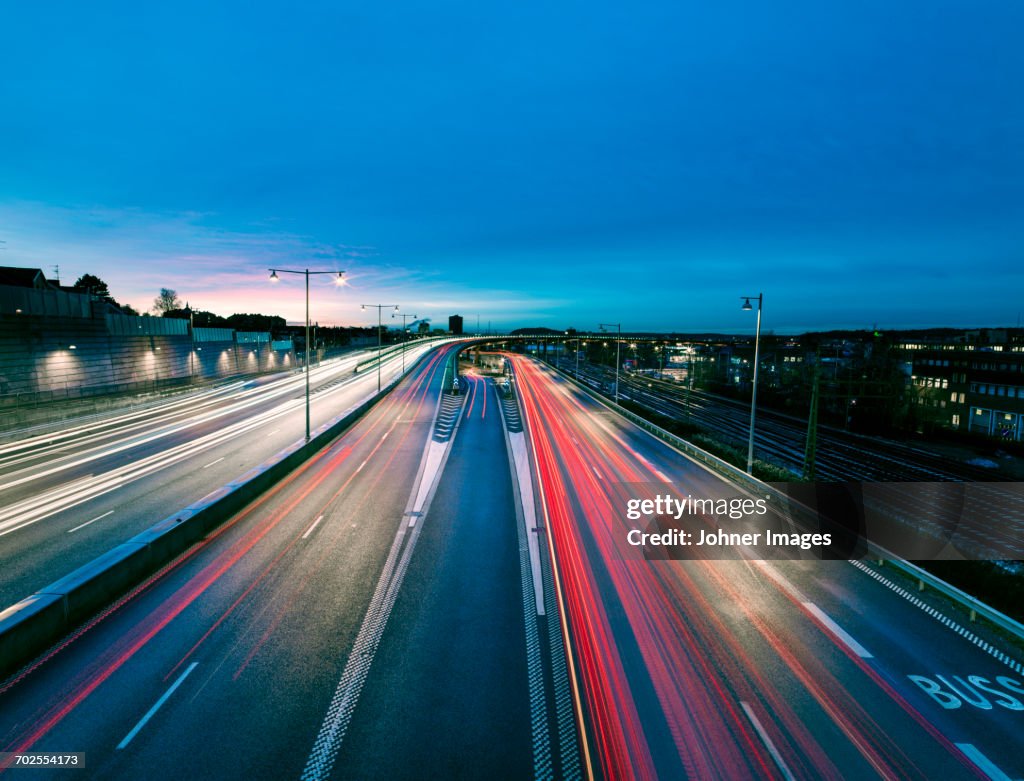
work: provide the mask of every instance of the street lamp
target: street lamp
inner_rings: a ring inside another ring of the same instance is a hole
[[[310,437],[310,381],[309,377],[310,369],[309,357],[310,337],[309,294],[309,275],[335,274],[335,284],[339,286],[344,285],[344,271],[312,271],[308,269],[301,270],[275,269],[271,268],[270,282],[277,284],[280,280],[278,273],[284,273],[301,274],[305,276],[305,303],[306,307],[305,328],[305,346],[304,353],[305,375],[305,417],[306,429],[305,438],[308,443]]]
[[[400,314],[392,313],[392,318],[401,317],[403,321],[402,338],[402,348],[401,352],[402,356],[402,373],[404,376],[405,370],[405,362],[404,358],[407,327],[408,320],[412,319],[414,320],[419,316],[415,314],[410,315],[402,313]]]
[[[363,304],[360,309],[364,311],[369,307],[378,309],[378,357],[377,364],[378,394],[381,389],[381,359],[382,337],[381,313],[382,309],[392,307],[397,312],[399,308],[399,304]]]
[[[763,299],[763,293],[759,293],[756,297],[758,301],[755,342],[755,349],[753,375],[750,423],[748,446],[747,473],[752,474],[756,404],[759,357],[759,340]],[[751,299],[755,296],[740,296],[745,300],[741,310],[752,311]]]
[[[621,333],[621,323],[614,324],[608,323],[600,323],[599,327],[602,331],[607,327],[609,328],[613,326],[617,328],[616,353],[615,385],[614,400],[617,405],[619,402],[619,381],[620,359]]]

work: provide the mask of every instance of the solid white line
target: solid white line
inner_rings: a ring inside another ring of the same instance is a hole
[[[771,739],[750,706],[747,702],[740,702],[741,706],[754,728],[765,745],[772,758],[775,762],[783,776],[788,781],[794,781],[795,778]]]
[[[993,781],[1012,781],[1006,773],[1005,773],[972,744],[966,743],[955,743],[956,747],[970,759],[987,777]]]
[[[325,516],[320,515],[307,530],[302,536],[302,539],[306,539],[314,530],[323,518]]]
[[[194,661],[171,686],[164,694],[151,708],[117,746],[117,750],[124,749],[157,711],[166,701],[180,685],[189,674],[194,670],[198,663]]]
[[[73,528],[68,530],[68,533],[72,533],[93,523],[112,514],[114,511],[111,510],[93,519]]]
[[[872,658],[872,654],[869,652],[818,607],[814,603],[808,602],[802,602],[803,606],[810,612],[835,636],[846,645],[849,649],[862,658]]]
[[[225,457],[221,457],[213,462],[211,462],[203,467],[201,468],[205,469],[218,463],[224,460]]]

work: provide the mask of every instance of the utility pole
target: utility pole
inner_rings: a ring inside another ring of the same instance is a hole
[[[620,358],[621,338],[621,323],[600,323],[599,327],[602,331],[607,327],[609,328],[613,326],[617,328],[616,351],[615,382],[614,400],[617,405],[619,402],[619,373],[621,362]]]
[[[813,480],[815,476],[815,465],[820,379],[820,349],[816,358],[813,376],[809,415],[803,469],[803,477],[807,480]]]

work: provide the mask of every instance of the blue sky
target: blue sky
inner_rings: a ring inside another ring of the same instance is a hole
[[[1024,6],[1017,2],[674,2],[373,3],[269,4],[24,3],[1,11],[0,86],[0,264],[59,266],[65,282],[87,271],[107,279],[115,296],[144,309],[160,287],[172,287],[195,305],[224,313],[256,309],[299,320],[303,303],[299,283],[268,288],[264,280],[268,265],[347,269],[349,287],[314,289],[313,316],[323,322],[369,322],[359,303],[392,302],[439,321],[454,312],[503,328],[529,324],[586,328],[611,319],[631,329],[748,330],[752,318],[738,309],[738,295],[765,291],[765,328],[782,332],[831,327],[1015,324],[1024,305],[1024,46]]]

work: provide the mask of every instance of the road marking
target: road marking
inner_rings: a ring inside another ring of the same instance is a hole
[[[210,467],[224,460],[224,457],[222,457],[210,463],[201,468],[205,469]]]
[[[301,538],[304,539],[308,538],[313,531],[323,518],[325,516],[321,515],[317,517],[317,518],[302,536]]]
[[[858,560],[852,560],[848,562],[899,595],[962,637],[980,648],[987,653],[1019,674],[1024,674],[1024,664],[1012,658],[1002,651],[951,619],[910,592],[886,578],[874,569]]]
[[[591,466],[593,471],[597,477],[597,478],[602,480],[604,479],[601,474],[595,466]]]
[[[741,706],[754,728],[765,745],[769,753],[779,769],[783,776],[788,781],[795,781],[795,778],[771,739],[767,733],[751,707],[747,702],[740,702]]]
[[[158,710],[167,700],[199,663],[193,662],[150,709],[135,726],[117,746],[117,750],[124,749]]]
[[[93,523],[112,514],[114,511],[111,510],[93,519],[68,530],[68,533],[72,533]]]
[[[846,645],[849,649],[862,658],[872,658],[872,654],[868,651],[817,606],[813,603],[805,601],[801,604],[810,612],[836,637]]]
[[[367,458],[358,466],[356,470],[356,474],[357,474],[365,467],[368,462],[368,458]]]
[[[386,432],[385,432],[381,438],[382,441],[385,440],[390,432],[390,431]]]
[[[280,428],[274,429],[266,434],[265,436],[268,438],[276,433],[281,429],[278,429]]]
[[[413,525],[415,518],[427,514],[454,438],[442,443],[430,439],[424,451],[403,517],[412,516],[408,524],[399,526],[353,646],[349,654],[302,773],[301,781],[321,781],[330,775],[392,610],[402,585],[422,527]],[[442,394],[436,403],[431,429],[435,427],[441,408]],[[460,408],[457,418],[463,416]]]
[[[658,478],[663,482],[668,483],[672,483],[671,479],[667,477],[664,473],[659,470],[654,470]]]
[[[1007,774],[1006,774],[972,744],[966,743],[955,743],[956,747],[976,765],[987,777],[993,781],[1012,781]]]

